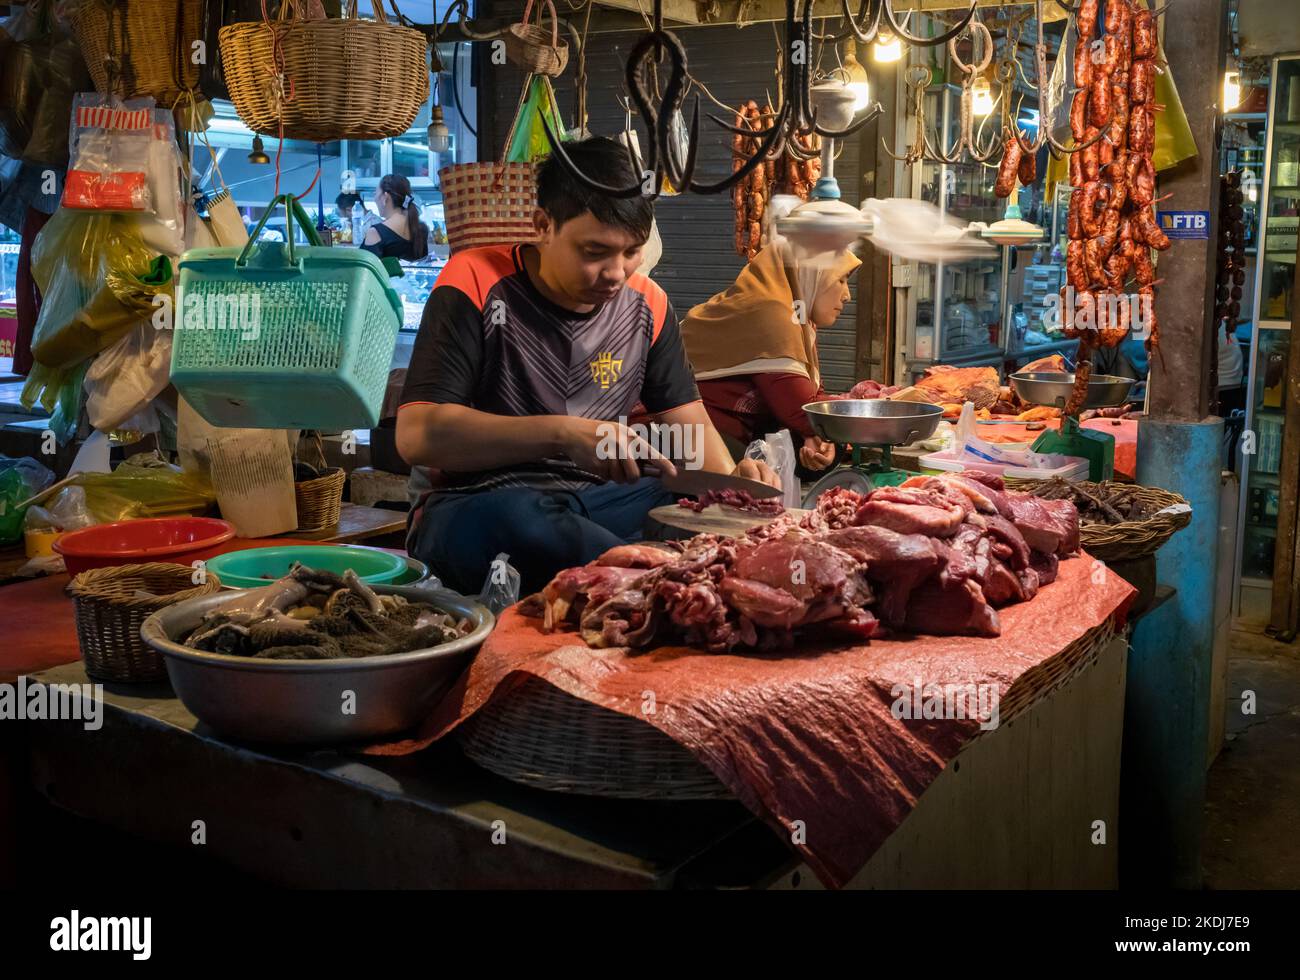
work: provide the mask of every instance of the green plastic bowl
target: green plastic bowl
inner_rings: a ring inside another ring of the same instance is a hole
[[[404,556],[373,549],[333,545],[300,546],[289,545],[228,552],[208,560],[205,566],[218,577],[223,585],[233,588],[254,588],[264,586],[287,575],[294,562],[301,562],[311,568],[342,574],[351,568],[363,582],[374,584],[390,584],[408,575],[409,567]]]

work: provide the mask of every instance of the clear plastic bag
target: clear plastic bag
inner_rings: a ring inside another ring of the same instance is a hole
[[[788,509],[801,507],[801,483],[795,471],[798,458],[788,429],[773,433],[769,433],[762,439],[754,441],[745,449],[744,457],[767,463],[781,479],[783,505]]]
[[[154,139],[153,98],[123,101],[111,96],[83,92],[74,99],[69,143],[70,160],[62,203],[67,208],[102,211],[143,213],[155,211],[148,181]]]
[[[115,344],[98,355],[88,369],[85,377],[86,407],[90,424],[99,431],[127,430],[143,433],[158,432],[159,422],[150,405],[168,385],[172,339],[170,332],[157,330],[146,323],[138,326]]]
[[[509,554],[500,552],[492,562],[478,598],[481,603],[497,615],[519,600],[521,585],[521,575],[509,562]]]

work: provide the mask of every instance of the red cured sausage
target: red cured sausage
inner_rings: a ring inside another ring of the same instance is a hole
[[[1098,0],[1082,0],[1076,20],[1076,28],[1078,35],[1081,39],[1090,40],[1096,36],[1097,30],[1098,8],[1099,4]]]
[[[1120,72],[1113,77],[1111,85],[1111,104],[1112,116],[1107,137],[1114,146],[1119,147],[1124,144],[1130,111],[1128,93],[1127,72]]]
[[[1133,104],[1148,103],[1153,100],[1156,67],[1154,61],[1147,59],[1134,61],[1130,69],[1129,98]]]
[[[1085,182],[1085,177],[1082,158],[1083,154],[1080,150],[1079,152],[1074,152],[1069,155],[1069,182],[1072,187],[1077,188],[1082,187]]]
[[[1092,238],[1100,232],[1100,225],[1097,214],[1097,208],[1104,192],[1104,188],[1100,181],[1093,180],[1085,184],[1080,194],[1082,198],[1080,206],[1080,224],[1085,238]]]
[[[1036,154],[1022,152],[1022,155],[1018,165],[1017,171],[1019,182],[1023,185],[1028,186],[1033,184],[1037,180]]]
[[[1074,155],[1082,157],[1082,165],[1085,181],[1091,181],[1099,180],[1101,167],[1099,155],[1100,151],[1096,141]],[[1090,141],[1101,132],[1097,127],[1089,126],[1085,134],[1085,141]]]
[[[1083,194],[1081,190],[1076,189],[1071,195],[1067,213],[1067,238],[1071,241],[1080,241],[1085,237],[1082,226],[1081,213]]]
[[[1140,286],[1151,286],[1155,281],[1155,267],[1148,248],[1144,246],[1137,246],[1133,258],[1133,265],[1135,278]]]
[[[1003,199],[1008,198],[1014,191],[1020,162],[1023,152],[1016,137],[1013,133],[1007,137],[1002,158],[994,188],[995,196]]]
[[[1082,142],[1085,137],[1087,125],[1088,101],[1088,93],[1085,85],[1085,89],[1075,94],[1071,105],[1070,118],[1071,134],[1076,141]]]
[[[1085,264],[1088,277],[1092,284],[1100,284],[1105,282],[1105,263],[1113,249],[1114,239],[1103,235],[1098,235],[1087,242],[1085,248]]]
[[[1170,239],[1159,227],[1152,212],[1149,207],[1144,207],[1135,215],[1135,233],[1139,235],[1145,243],[1158,251],[1167,250],[1170,246]]]
[[[1070,241],[1067,246],[1066,260],[1067,280],[1070,286],[1077,291],[1086,290],[1089,284],[1085,264],[1085,243],[1081,241]]]
[[[1109,77],[1099,73],[1094,77],[1089,89],[1088,110],[1088,122],[1093,126],[1101,128],[1108,125],[1111,121],[1111,85]]]
[[[1129,125],[1129,148],[1134,154],[1143,155],[1150,153],[1154,149],[1153,130],[1153,115],[1149,105],[1134,105],[1131,110]]]
[[[1143,8],[1138,8],[1133,15],[1132,46],[1132,56],[1135,60],[1155,58],[1157,53],[1157,35],[1154,17],[1149,9]]]
[[[1074,56],[1073,67],[1074,72],[1073,77],[1075,86],[1080,89],[1086,91],[1091,82],[1094,68],[1089,45],[1084,43],[1079,43],[1076,47]]]

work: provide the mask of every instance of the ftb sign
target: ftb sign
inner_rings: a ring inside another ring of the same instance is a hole
[[[1159,227],[1170,239],[1209,239],[1209,211],[1159,211],[1158,216]]]

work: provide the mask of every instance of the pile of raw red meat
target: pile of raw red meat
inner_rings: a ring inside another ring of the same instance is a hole
[[[1029,599],[1056,577],[1059,559],[1079,551],[1078,513],[1072,502],[1045,500],[1005,489],[1000,477],[971,473],[912,478],[900,487],[879,488],[865,495],[838,488],[823,494],[812,514],[787,514],[736,539],[704,534],[666,548],[644,545],[616,546],[589,565],[560,572],[541,592],[523,601],[521,612],[542,618],[545,631],[576,623],[585,641],[592,647],[686,644],[717,652],[738,648],[773,649],[788,647],[796,630],[843,636],[856,642],[892,630],[938,634],[1000,635],[997,607]]]

